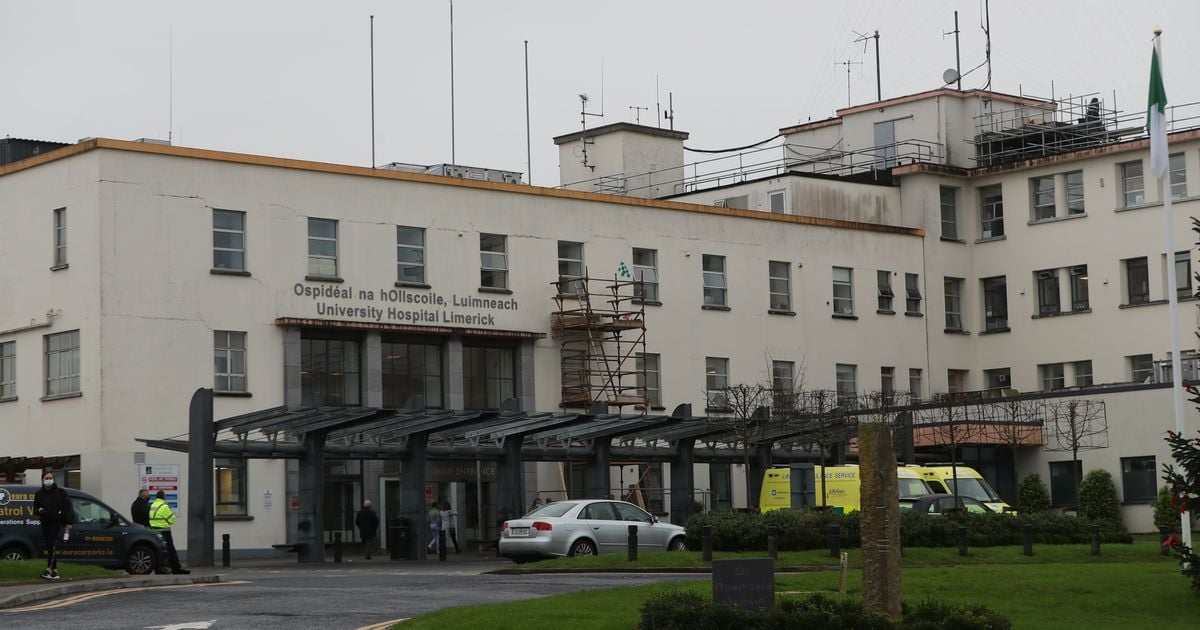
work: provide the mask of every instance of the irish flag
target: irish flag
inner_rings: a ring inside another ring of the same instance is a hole
[[[1149,91],[1147,118],[1147,123],[1150,141],[1150,173],[1161,180],[1168,172],[1168,156],[1165,113],[1167,98],[1162,77],[1162,60],[1160,42],[1160,36],[1156,34],[1153,45]]]

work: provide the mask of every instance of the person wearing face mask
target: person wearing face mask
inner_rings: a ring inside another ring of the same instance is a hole
[[[64,536],[68,536],[74,520],[74,515],[69,497],[65,491],[57,485],[53,473],[48,470],[43,473],[42,488],[35,493],[34,502],[34,511],[39,517],[43,536],[45,541],[47,557],[47,567],[41,577],[54,581],[60,579],[57,569],[56,546]]]

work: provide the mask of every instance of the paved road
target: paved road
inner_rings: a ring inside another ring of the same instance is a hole
[[[39,604],[44,608],[22,612],[0,612],[0,627],[62,627],[102,629],[155,628],[269,629],[336,628],[352,629],[450,607],[518,600],[596,588],[698,578],[694,576],[644,575],[553,575],[505,576],[481,574],[497,565],[456,563],[450,566],[424,565],[401,569],[387,566],[344,568],[235,569],[221,574],[228,584],[116,592],[55,607],[57,602]]]

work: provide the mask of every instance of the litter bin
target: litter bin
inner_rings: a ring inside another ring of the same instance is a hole
[[[388,537],[390,557],[392,560],[409,559],[408,543],[409,529],[409,522],[407,518],[399,517],[391,520],[389,524]]]

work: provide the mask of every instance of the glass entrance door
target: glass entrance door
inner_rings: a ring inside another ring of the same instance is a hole
[[[324,506],[324,522],[325,542],[333,543],[335,532],[341,532],[343,542],[358,541],[358,536],[354,521],[357,512],[361,503],[361,480],[356,477],[328,477],[325,483]]]

